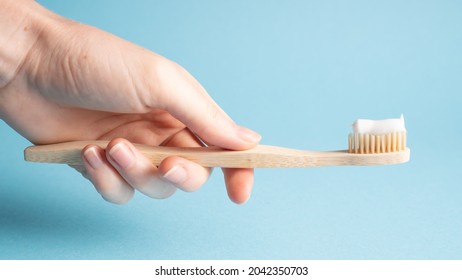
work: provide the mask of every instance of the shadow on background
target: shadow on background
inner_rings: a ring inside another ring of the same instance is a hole
[[[59,189],[52,190],[56,187],[54,183],[46,184],[42,182],[34,185],[29,179],[19,178],[15,186],[7,183],[0,183],[0,259],[79,259],[83,258],[92,259],[125,258],[132,254],[131,250],[144,245],[136,240],[134,232],[148,232],[144,226],[150,225],[149,237],[161,241],[165,239],[165,231],[152,231],[153,226],[163,223],[151,217],[149,223],[139,224],[128,215],[133,207],[112,205],[104,201],[95,193],[93,199],[86,199],[80,198],[77,192],[74,199],[70,199]],[[166,242],[150,242],[149,247],[152,252],[163,251]],[[69,192],[68,188],[76,186],[65,186],[67,192]],[[106,255],[109,250],[112,256]]]

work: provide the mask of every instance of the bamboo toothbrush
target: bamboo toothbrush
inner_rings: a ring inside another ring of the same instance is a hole
[[[155,147],[144,145],[136,144],[134,145],[157,166],[162,160],[169,156],[180,156],[206,167],[251,168],[277,168],[331,166],[362,165],[373,165],[396,164],[407,162],[410,157],[410,151],[406,146],[406,133],[402,131],[394,131],[384,134],[356,133],[349,136],[349,149],[336,151],[305,151],[273,146],[259,145],[251,149],[242,151],[232,151],[214,147],[181,148],[175,147]],[[32,146],[25,149],[25,160],[35,162],[60,163],[74,165],[82,165],[81,152],[84,147],[89,144],[96,144],[105,149],[109,141],[75,141],[48,145]]]
[[[153,147],[145,145],[135,144],[136,147],[156,165],[159,165],[162,160],[169,156],[179,156],[193,161],[203,166],[208,167],[249,168],[276,168],[299,167],[333,166],[356,165],[373,165],[396,164],[407,162],[410,157],[410,150],[406,148],[402,150],[394,152],[374,153],[365,153],[361,154],[351,153],[347,150],[335,151],[312,151],[298,150],[273,146],[259,145],[252,149],[241,151],[234,151],[226,150],[215,147],[182,148],[170,147]],[[25,151],[25,160],[33,162],[56,163],[60,163],[74,165],[83,165],[80,152],[87,144],[95,144],[105,148],[109,141],[76,141],[56,144],[28,147]]]

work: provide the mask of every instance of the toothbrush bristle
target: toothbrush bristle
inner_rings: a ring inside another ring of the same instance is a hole
[[[392,132],[384,135],[364,134],[353,133],[349,134],[348,149],[350,153],[366,154],[398,152],[406,149],[406,132]]]

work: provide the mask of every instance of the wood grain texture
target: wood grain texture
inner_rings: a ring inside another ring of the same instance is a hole
[[[179,156],[188,159],[206,167],[251,168],[277,168],[304,167],[362,165],[374,165],[397,164],[408,162],[410,158],[410,151],[407,147],[404,151],[397,152],[373,154],[356,154],[350,153],[346,150],[336,151],[312,151],[298,150],[280,147],[263,145],[259,145],[252,149],[241,151],[232,151],[214,147],[185,148],[163,147],[154,147],[137,144],[134,145],[157,166],[162,160],[169,156]],[[24,153],[26,161],[48,163],[57,163],[75,165],[82,165],[81,151],[86,145],[95,144],[105,149],[109,141],[76,141],[49,145],[33,146],[26,148]]]

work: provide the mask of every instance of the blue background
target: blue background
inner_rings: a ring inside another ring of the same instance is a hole
[[[243,1],[120,1],[98,0],[63,1],[41,0],[43,5],[60,14],[101,28],[161,54],[183,65],[202,83],[217,102],[239,123],[259,131],[263,136],[263,143],[303,149],[325,150],[345,148],[350,125],[356,118],[390,118],[405,114],[412,160],[407,164],[392,166],[257,170],[254,191],[251,200],[244,206],[233,205],[227,198],[221,172],[217,169],[203,188],[193,194],[179,192],[168,200],[152,200],[138,194],[128,205],[118,206],[104,202],[85,179],[66,166],[27,163],[22,161],[22,150],[30,144],[1,122],[0,177],[0,258],[7,259],[462,259],[462,150],[461,146],[462,92],[462,1]]]

